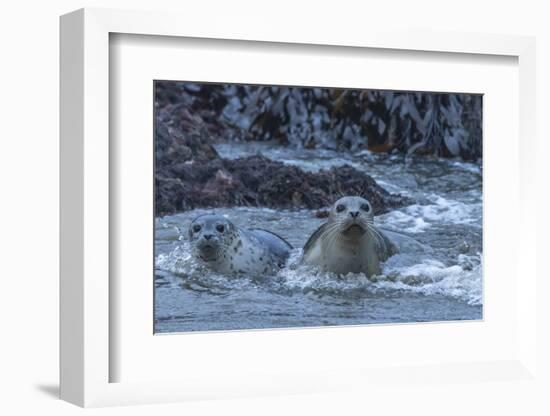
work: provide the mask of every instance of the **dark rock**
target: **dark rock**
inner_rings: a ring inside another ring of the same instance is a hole
[[[260,155],[232,160],[216,159],[199,162],[195,161],[178,164],[171,169],[172,178],[157,177],[156,215],[162,215],[202,207],[245,206],[260,206],[281,209],[295,209],[299,208],[318,209],[329,206],[342,195],[362,195],[370,201],[376,214],[384,213],[390,209],[406,205],[412,202],[409,198],[389,193],[381,187],[368,175],[348,166],[339,167],[314,173],[303,171],[297,167],[270,160]]]
[[[330,214],[330,211],[326,209],[320,209],[322,210],[317,210],[315,213],[315,217],[318,218],[328,218]]]

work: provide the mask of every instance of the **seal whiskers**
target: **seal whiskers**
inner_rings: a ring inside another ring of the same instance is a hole
[[[370,204],[366,199],[359,197],[342,197],[331,208],[330,214],[327,222],[321,225],[310,237],[303,249],[302,261],[306,264],[316,265],[327,271],[339,274],[356,273],[365,273],[368,277],[380,273],[380,263],[396,252],[395,246],[391,242],[374,224],[373,210]]]
[[[367,229],[370,234],[378,241],[376,242],[382,243],[384,247],[384,249],[387,249],[387,244],[384,238],[381,234],[380,231],[377,230],[372,222],[368,222],[367,225]]]

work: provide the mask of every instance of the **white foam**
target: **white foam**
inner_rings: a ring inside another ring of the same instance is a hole
[[[459,255],[459,264],[446,266],[441,262],[432,258],[416,259],[417,263],[410,265],[398,265],[404,262],[396,255],[393,262],[388,262],[382,269],[383,274],[369,279],[363,274],[349,274],[345,276],[336,276],[330,273],[323,272],[316,268],[299,264],[301,250],[295,250],[289,262],[289,266],[280,272],[279,276],[284,278],[284,284],[287,288],[304,290],[311,289],[337,291],[369,290],[373,292],[381,290],[411,292],[426,295],[442,295],[461,300],[471,305],[482,305],[482,272],[481,255],[471,256]]]
[[[451,166],[457,167],[466,171],[477,174],[481,175],[482,174],[480,165],[474,163],[458,161],[454,161],[450,163],[453,165]]]
[[[422,233],[433,224],[466,224],[481,227],[479,221],[479,217],[481,209],[481,203],[477,204],[467,204],[459,201],[447,199],[435,194],[430,194],[427,199],[433,203],[427,204],[414,204],[378,217],[383,225],[395,229],[397,225],[400,231],[412,233]]]
[[[471,215],[479,208],[474,204],[466,204],[459,201],[447,199],[435,194],[432,194],[427,198],[434,203],[427,205],[413,205],[406,208],[406,211],[414,215],[421,215],[426,219],[432,221],[440,221],[448,223],[459,224],[478,222],[478,218],[477,215]]]
[[[459,264],[447,266],[437,260],[425,259],[420,263],[408,266],[397,266],[385,265],[383,272],[385,277],[376,282],[376,286],[383,288],[402,289],[426,295],[440,294],[460,299],[472,305],[482,305],[482,271],[481,254],[475,257],[461,255],[463,256],[459,259]]]
[[[421,216],[417,216],[411,215],[405,212],[395,210],[388,214],[383,217],[383,224],[389,227],[393,230],[402,232],[415,233],[423,233],[426,229],[430,227],[430,224],[425,221]]]
[[[191,253],[188,243],[184,239],[181,244],[177,246],[168,254],[159,254],[155,260],[155,267],[158,269],[171,272],[177,274],[183,274],[191,272],[196,267],[196,263]]]
[[[234,289],[300,291],[305,293],[314,292],[345,297],[350,296],[362,296],[363,291],[374,293],[381,291],[390,293],[405,292],[427,295],[441,295],[457,299],[472,305],[482,305],[482,258],[480,253],[474,256],[459,254],[455,264],[449,265],[433,258],[430,252],[398,254],[392,257],[383,265],[382,274],[369,279],[363,274],[350,274],[346,276],[339,276],[321,271],[317,268],[301,264],[302,248],[293,249],[286,268],[282,269],[276,276],[260,279],[250,276],[233,277],[215,274],[208,270],[191,255],[189,243],[183,239],[169,254],[159,254],[156,259],[156,270],[169,272],[170,277],[163,276],[174,286],[179,285],[183,279],[194,287],[228,290]]]

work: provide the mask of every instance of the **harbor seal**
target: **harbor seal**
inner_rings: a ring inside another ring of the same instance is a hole
[[[272,232],[261,229],[246,229],[238,227],[223,216],[208,214],[198,216],[193,220],[189,228],[189,239],[191,243],[193,254],[212,270],[218,273],[227,274],[249,274],[254,275],[275,273],[278,269],[284,266],[292,247],[286,240]]]
[[[380,274],[380,262],[385,260],[397,252],[397,247],[392,242],[381,230],[374,226],[374,216],[371,204],[365,198],[348,196],[337,200],[331,208],[328,221],[319,227],[311,236],[304,247],[302,259],[303,263],[318,266],[327,271],[342,275],[349,273],[365,273],[368,277]]]

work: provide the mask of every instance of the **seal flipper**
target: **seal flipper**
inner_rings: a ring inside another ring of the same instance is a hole
[[[402,251],[424,253],[432,253],[434,249],[429,246],[420,242],[413,237],[407,234],[393,230],[388,229],[381,227],[377,227],[378,230],[382,231],[387,238],[391,241],[394,247],[394,251],[392,255]]]
[[[374,230],[373,235],[376,247],[377,254],[380,261],[386,261],[390,257],[399,252],[397,245],[388,237],[384,230],[378,227],[371,226]]]
[[[329,223],[325,222],[314,231],[314,232],[309,238],[305,244],[303,248],[303,252],[304,254],[315,244],[317,240],[324,232],[328,224]]]

